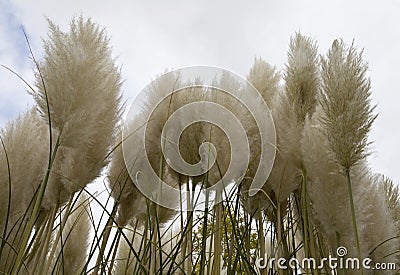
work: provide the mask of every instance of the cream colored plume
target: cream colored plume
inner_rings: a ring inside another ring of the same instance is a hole
[[[332,250],[335,251],[338,245],[345,246],[353,258],[357,255],[348,194],[345,176],[340,166],[329,149],[329,142],[324,133],[318,118],[322,109],[318,107],[315,117],[306,123],[302,147],[304,158],[304,164],[307,170],[308,179],[307,184],[308,194],[312,204],[313,217],[320,232],[322,232]],[[396,229],[392,218],[389,212],[382,183],[373,178],[364,161],[353,167],[351,174],[356,217],[360,235],[360,241],[362,257],[366,257],[382,242],[396,236]],[[398,241],[392,240],[378,247],[370,257],[377,262],[382,261],[386,262],[395,261],[394,256],[384,257],[397,250]]]
[[[370,257],[376,262],[388,262],[396,260],[392,254],[398,248],[398,241],[386,241],[396,236],[396,229],[386,201],[384,188],[371,174],[364,158],[368,155],[367,147],[368,143],[367,135],[375,117],[372,113],[373,109],[370,105],[370,83],[366,75],[366,66],[362,59],[361,53],[357,53],[354,47],[347,48],[343,42],[335,41],[326,58],[322,58],[322,93],[319,106],[311,119],[306,119],[306,123],[302,143],[302,153],[304,165],[307,172],[307,187],[312,205],[314,216],[317,226],[326,238],[330,247],[334,252],[338,245],[345,246],[353,258],[358,255],[349,197],[348,180],[351,180],[352,194],[359,238],[361,257]],[[349,173],[349,179],[345,176]]]
[[[323,111],[320,116],[320,120],[324,126],[324,132],[328,139],[328,146],[338,162],[344,169],[348,169],[368,155],[368,134],[373,122],[377,116],[372,113],[375,107],[371,106],[370,92],[370,80],[367,78],[366,73],[368,68],[362,57],[362,52],[358,53],[353,45],[347,47],[341,40],[335,40],[326,57],[322,59],[322,72],[323,86],[321,100],[321,104]]]
[[[121,85],[120,74],[111,55],[108,39],[103,31],[89,19],[80,18],[72,21],[69,33],[62,32],[53,23],[49,22],[50,26],[49,38],[44,42],[45,55],[43,61],[39,63],[36,75],[37,92],[31,92],[37,103],[39,112],[33,109],[11,122],[1,133],[10,164],[11,198],[8,232],[17,220],[25,223],[29,216],[30,212],[22,219],[30,204],[34,204],[34,195],[45,178],[45,174],[49,167],[50,149],[57,152],[50,168],[50,175],[46,187],[40,211],[42,213],[64,203],[77,191],[83,188],[101,174],[101,170],[108,164],[108,156],[114,143],[115,127],[120,117],[120,89]],[[9,179],[5,153],[2,148],[0,155],[0,186],[2,191],[0,197],[0,220],[5,222],[9,200],[8,193]],[[18,249],[20,238],[16,237],[14,246]],[[14,240],[12,232],[8,241]],[[52,139],[52,148],[50,144],[50,130]],[[0,230],[5,225],[1,221]],[[59,139],[59,147],[55,146]],[[19,230],[17,225],[13,230]]]
[[[46,193],[53,198],[47,201],[45,196],[45,203],[52,204],[57,199],[63,200],[95,179],[108,162],[107,156],[114,143],[115,127],[120,117],[120,93],[121,81],[119,71],[112,56],[105,31],[101,29],[89,19],[85,20],[81,17],[72,21],[69,33],[64,33],[53,23],[49,21],[50,28],[49,39],[44,42],[45,54],[44,60],[40,62],[36,77],[37,92],[33,94],[43,118],[47,121],[50,116],[52,130],[55,137],[59,137],[61,148],[55,164],[53,178],[49,184],[49,189],[54,190],[55,194]],[[45,143],[41,146],[50,146]]]
[[[271,66],[271,65],[261,58],[255,58],[254,63],[249,72],[247,79],[259,92],[263,97],[269,107],[272,108],[273,103],[274,99],[277,95],[276,87],[278,86],[281,79],[280,75],[275,67]]]
[[[285,85],[284,90],[278,94],[273,109],[273,116],[277,133],[277,151],[273,169],[266,185],[266,190],[271,187],[274,192],[277,200],[282,201],[286,200],[292,192],[296,190],[300,183],[301,179],[301,162],[300,141],[303,131],[305,118],[312,115],[315,109],[320,86],[319,71],[319,64],[317,56],[317,46],[313,40],[298,33],[291,38],[289,47],[288,58],[284,75]]]
[[[49,153],[46,145],[48,141],[48,128],[35,109],[31,109],[9,123],[0,133],[4,143],[4,148],[0,148],[0,231],[2,235],[5,228],[5,223],[7,223],[7,229],[6,234],[9,235],[7,239],[8,244],[5,244],[0,260],[0,271],[5,271],[9,269],[6,266],[10,267],[16,254],[10,247],[12,245],[15,250],[20,246],[20,238],[24,234],[24,230],[18,230],[20,226],[26,224],[26,219],[23,218],[32,199],[34,194],[43,178],[46,171]],[[7,219],[8,206],[10,211]]]

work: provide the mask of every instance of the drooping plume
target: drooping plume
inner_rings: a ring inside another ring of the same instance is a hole
[[[250,112],[243,106],[235,106],[233,109],[243,123],[246,130],[250,146],[250,161],[248,169],[243,181],[241,195],[242,202],[247,211],[251,214],[254,214],[257,210],[269,208],[269,200],[266,196],[271,196],[270,191],[264,192],[260,191],[254,196],[250,198],[248,194],[250,185],[256,173],[257,169],[263,169],[257,165],[259,165],[261,150],[262,148],[260,130]],[[272,66],[261,58],[256,58],[253,65],[250,70],[247,79],[258,91],[269,108],[271,112],[273,112],[276,98],[281,88],[279,82],[281,78],[280,74],[275,67]]]
[[[111,194],[115,201],[118,202],[118,216],[117,220],[120,227],[130,223],[134,219],[140,221],[142,224],[147,218],[147,214],[152,210],[147,208],[146,197],[139,191],[128,172],[123,153],[122,146],[118,145],[114,150],[110,168],[108,174],[109,185],[111,190]],[[157,216],[159,224],[163,224],[172,218],[175,212],[171,210],[160,207]],[[117,139],[121,142],[122,138]]]
[[[162,130],[169,116],[174,110],[172,105],[175,99],[175,95],[173,94],[162,101],[151,115],[148,121],[146,116],[147,112],[151,112],[152,106],[157,106],[159,95],[166,91],[174,91],[180,84],[177,77],[170,77],[164,77],[162,81],[155,83],[153,81],[148,97],[142,106],[137,106],[140,108],[130,122],[129,122],[124,134],[125,138],[123,141],[122,128],[117,141],[118,146],[115,149],[112,155],[111,167],[108,174],[109,184],[113,197],[118,203],[118,221],[120,225],[124,225],[130,222],[133,218],[145,222],[148,211],[146,207],[146,197],[139,190],[132,179],[128,169],[132,169],[135,164],[139,166],[148,161],[157,175],[169,184],[175,187],[179,184],[176,172],[168,168],[167,164],[162,152],[161,136]],[[124,157],[122,142],[129,142],[129,146],[133,146],[137,150],[141,152],[145,150],[146,154],[142,158],[137,155]],[[159,221],[162,224],[167,221],[173,216],[174,212],[161,207],[159,213],[157,213]],[[137,133],[142,127],[146,129],[145,138]]]

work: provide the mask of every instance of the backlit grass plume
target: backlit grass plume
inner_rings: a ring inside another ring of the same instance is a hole
[[[277,151],[274,166],[267,184],[271,186],[279,202],[287,199],[291,193],[297,189],[301,181],[301,162],[300,141],[303,131],[305,119],[313,114],[317,101],[317,97],[320,87],[319,64],[317,54],[317,48],[316,43],[311,39],[298,33],[290,39],[287,64],[284,74],[285,86],[283,91],[278,94],[273,108],[273,112],[277,136]]]
[[[307,188],[313,211],[313,222],[318,230],[323,235],[333,252],[339,246],[345,246],[349,252],[348,257],[358,257],[358,249],[354,231],[352,215],[353,210],[357,223],[359,238],[359,250],[361,257],[369,257],[376,262],[397,262],[393,254],[398,248],[398,241],[393,239],[397,234],[395,224],[389,210],[385,195],[384,187],[381,181],[372,176],[364,160],[353,166],[351,172],[352,195],[354,202],[354,209],[350,207],[347,181],[347,177],[343,172],[341,167],[329,150],[329,142],[318,119],[323,109],[319,106],[314,117],[306,123],[302,145],[304,157],[304,165],[307,170]]]
[[[272,108],[273,101],[276,96],[276,88],[278,85],[281,78],[279,73],[275,67],[271,65],[261,58],[255,58],[254,62],[247,76],[247,80],[256,88],[263,97],[269,107]]]
[[[400,233],[400,197],[399,188],[391,179],[386,177],[382,175],[377,175],[377,180],[379,180],[385,191],[387,204],[396,226],[399,233]]]
[[[371,105],[370,92],[370,81],[366,74],[368,68],[362,57],[362,52],[358,53],[352,44],[349,48],[340,40],[335,40],[326,58],[322,58],[322,72],[323,86],[321,98],[321,105],[323,109],[321,120],[324,126],[324,131],[329,141],[328,146],[338,162],[344,169],[348,169],[359,161],[365,158],[368,154],[368,134],[376,117],[373,113],[375,107]]]
[[[319,60],[316,42],[310,38],[302,35],[300,33],[296,33],[290,40],[287,64],[284,76],[285,84],[285,98],[281,104],[285,104],[287,109],[292,109],[296,115],[297,121],[303,123],[306,117],[312,115],[315,109],[317,102],[317,95],[320,88],[320,84]]]
[[[1,206],[6,208],[11,229],[16,218],[21,225],[27,223],[26,227],[15,226],[13,230],[22,236],[7,245],[15,247],[9,259],[17,259],[14,268],[18,271],[21,267],[30,232],[35,223],[38,231],[42,226],[51,225],[58,207],[68,201],[76,191],[80,190],[99,176],[101,171],[108,163],[108,155],[114,142],[116,124],[120,117],[120,91],[121,83],[119,71],[112,56],[105,33],[95,24],[81,17],[72,21],[69,32],[65,33],[49,21],[50,28],[49,39],[44,41],[45,56],[43,61],[37,62],[36,81],[37,91],[31,91],[41,116],[34,109],[13,122],[3,131],[5,151],[1,153],[1,170],[6,169],[1,175],[1,187],[11,187],[11,197],[7,198],[8,192],[1,199]],[[44,231],[40,249],[47,249],[50,232]],[[9,178],[5,159],[5,152],[9,155],[10,173]],[[6,256],[2,253],[2,266]],[[32,249],[32,255],[37,252]],[[52,152],[50,157],[48,151]],[[36,242],[40,242],[37,237]]]
[[[257,124],[248,111],[244,106],[233,106],[233,110],[238,114],[246,129],[250,146],[250,161],[248,169],[243,182],[242,194],[241,199],[246,210],[252,215],[258,211],[264,209],[269,208],[268,199],[264,193],[260,192],[252,197],[248,197],[248,190],[258,168],[261,151],[261,138]],[[277,68],[271,65],[261,58],[256,58],[247,76],[247,80],[256,88],[271,111],[272,111],[275,106],[275,100],[281,88],[279,82],[281,80],[281,76]],[[266,195],[270,196],[270,190],[268,190]]]
[[[1,148],[0,153],[0,231],[2,235],[0,254],[0,271],[6,271],[11,267],[15,260],[16,252],[21,245],[21,238],[24,234],[28,234],[24,230],[27,220],[26,214],[29,205],[34,199],[33,195],[37,190],[39,184],[43,178],[46,170],[47,164],[48,149],[45,142],[48,141],[48,128],[43,121],[35,109],[31,109],[22,114],[14,120],[9,122],[5,128],[0,131],[4,147]]]
[[[120,115],[120,94],[121,80],[119,70],[115,65],[115,61],[112,57],[107,36],[100,28],[89,19],[85,20],[81,17],[72,21],[69,33],[64,33],[55,25],[49,21],[50,28],[49,39],[44,42],[45,54],[44,61],[40,62],[36,77],[37,92],[33,95],[44,118],[51,117],[51,126],[60,139],[60,143],[63,148],[58,172],[62,175],[60,182],[55,184],[61,184],[60,192],[72,194],[100,175],[101,169],[109,162],[106,158],[114,143],[115,127]]]
[[[44,58],[38,61],[32,56],[35,66],[35,85],[29,87],[36,105],[9,122],[0,132],[0,273],[11,274],[277,274],[395,274],[399,269],[400,196],[397,184],[372,171],[368,164],[369,147],[368,134],[376,117],[371,100],[371,85],[363,57],[353,44],[347,46],[340,40],[335,40],[327,54],[320,58],[315,40],[298,33],[291,37],[285,66],[281,71],[261,58],[256,58],[246,79],[260,92],[256,95],[243,80],[224,70],[217,72],[203,66],[165,73],[150,83],[137,97],[124,124],[121,120],[121,75],[112,54],[106,33],[90,20],[80,17],[73,20],[68,31],[63,31],[49,20],[50,31],[44,42]],[[343,245],[347,250],[346,258],[371,259],[371,267],[379,263],[387,264],[388,270],[358,270],[331,267],[325,259],[338,256],[336,249]],[[272,165],[272,171],[255,197],[249,197],[249,189],[257,170],[267,172]],[[92,193],[85,187],[103,172],[108,186]],[[212,143],[216,151],[216,162],[210,167],[211,152],[200,146],[206,142]],[[314,259],[315,265],[292,267],[294,257],[299,261]],[[175,208],[171,209],[156,204],[149,196],[163,196],[161,201]],[[168,193],[159,184],[161,179],[177,192]],[[266,153],[269,162],[260,165],[260,153]],[[286,260],[285,268],[278,267],[276,259],[281,257]],[[214,184],[222,180],[225,188],[219,188]],[[195,166],[196,172],[184,171]],[[178,157],[193,166],[177,161]]]
[[[150,207],[150,200],[148,206],[146,200],[148,199],[139,191],[128,172],[123,153],[122,146],[118,145],[113,152],[111,164],[108,175],[109,186],[111,190],[111,195],[118,204],[118,216],[117,221],[120,226],[124,226],[130,223],[133,223],[138,220],[142,224],[147,220],[147,216],[148,211],[154,211],[147,208]],[[175,212],[161,207],[157,214],[158,222],[162,224],[166,223],[173,216]],[[120,136],[118,140],[121,141],[122,137]],[[167,172],[164,180],[169,173]],[[168,182],[174,182],[172,180]]]
[[[142,158],[134,156],[132,159],[124,158],[122,147],[122,128],[118,139],[115,150],[112,155],[112,159],[109,174],[109,184],[113,197],[118,203],[118,219],[121,225],[125,225],[134,218],[138,220],[145,221],[147,212],[146,205],[146,199],[143,194],[139,191],[128,172],[134,166],[148,161],[158,176],[172,186],[177,187],[180,183],[176,172],[169,168],[163,155],[161,147],[161,136],[162,130],[174,108],[176,99],[175,94],[173,94],[161,102],[153,113],[147,122],[146,112],[151,111],[150,108],[157,103],[159,95],[166,91],[173,91],[181,85],[178,75],[177,76],[165,77],[161,83],[153,83],[153,85],[147,99],[137,112],[133,120],[129,122],[129,126],[124,134],[126,139],[135,147],[141,150],[146,150],[146,157]],[[163,213],[158,213],[161,224],[168,221],[175,212],[168,209],[164,209]],[[141,128],[146,128],[146,139],[139,135],[138,133]],[[172,198],[178,206],[178,198]]]
[[[11,206],[10,218],[15,221],[22,216],[26,209],[27,204],[32,198],[32,194],[36,191],[37,185],[41,180],[44,174],[46,167],[47,148],[41,143],[48,140],[48,129],[35,109],[31,109],[22,114],[14,120],[9,122],[7,126],[1,130],[1,135],[5,146],[0,151],[0,171],[2,191],[0,194],[1,199],[0,216],[2,219],[6,217],[7,205],[9,202]],[[10,196],[12,197],[8,198],[8,189],[11,187]],[[7,186],[10,180],[11,186]],[[14,224],[9,224],[10,228]],[[10,170],[8,173],[8,165]],[[25,179],[29,179],[28,183]]]
[[[347,182],[353,226],[359,259],[361,255],[352,189],[350,168],[368,155],[367,147],[368,145],[368,134],[373,122],[377,116],[373,114],[374,107],[370,105],[370,80],[366,77],[367,65],[363,62],[362,53],[358,53],[352,44],[348,49],[342,41],[335,40],[325,59],[322,59],[322,72],[323,86],[321,98],[321,104],[323,111],[321,115],[321,122],[324,127],[324,133],[328,140],[328,145],[336,160],[341,166],[347,177]]]
[[[385,242],[396,235],[393,221],[389,213],[382,184],[374,180],[366,164],[365,158],[368,154],[368,133],[376,117],[373,113],[374,108],[370,104],[370,82],[366,75],[367,67],[362,58],[362,53],[358,53],[352,44],[348,49],[343,42],[336,40],[329,51],[326,58],[322,58],[322,93],[320,97],[320,103],[313,117],[306,124],[303,141],[303,158],[308,177],[309,194],[315,214],[316,221],[332,249],[340,245],[344,245],[349,249],[349,253],[360,258],[370,256],[375,260],[383,260],[385,255],[389,257],[396,250],[397,242]],[[389,224],[383,228],[377,224]],[[375,251],[375,255],[370,255],[371,251]]]

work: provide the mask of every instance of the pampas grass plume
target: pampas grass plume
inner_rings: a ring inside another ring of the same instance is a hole
[[[326,58],[322,58],[322,72],[323,86],[321,100],[321,105],[324,111],[321,117],[321,121],[324,126],[324,130],[329,142],[328,144],[331,150],[335,155],[338,162],[344,169],[348,169],[368,155],[367,149],[369,144],[367,136],[376,117],[373,113],[375,107],[371,106],[370,91],[370,80],[365,76],[368,68],[362,57],[362,52],[358,53],[353,44],[349,48],[340,40],[335,40]]]
[[[51,125],[54,132],[60,139],[62,149],[55,165],[57,172],[62,177],[50,183],[62,186],[52,187],[60,193],[53,196],[63,201],[67,197],[85,186],[97,177],[108,162],[107,156],[114,142],[116,124],[120,117],[120,92],[121,82],[120,73],[111,54],[107,36],[100,28],[89,19],[85,20],[81,17],[72,21],[69,33],[64,33],[55,25],[49,21],[50,28],[49,39],[44,42],[45,54],[44,61],[40,63],[36,78],[37,92],[33,94],[42,115],[46,120],[49,115],[46,110],[50,110]],[[46,94],[48,99],[47,107]]]

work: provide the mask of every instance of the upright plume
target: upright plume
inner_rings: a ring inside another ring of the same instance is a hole
[[[108,162],[108,155],[114,145],[115,127],[120,117],[120,97],[121,79],[119,69],[116,67],[105,31],[101,29],[89,19],[85,20],[81,17],[72,21],[69,33],[64,33],[55,25],[49,21],[50,28],[49,39],[44,42],[45,56],[36,73],[36,85],[38,89],[33,95],[38,105],[39,110],[45,120],[50,120],[54,136],[60,140],[61,149],[55,163],[55,168],[58,180],[50,180],[49,185],[51,192],[47,192],[44,202],[45,207],[54,203],[57,199],[65,202],[65,198],[82,188],[95,179]]]
[[[338,245],[345,246],[349,251],[349,255],[363,257],[371,257],[375,262],[384,261],[394,261],[393,252],[397,250],[398,241],[386,241],[396,236],[396,231],[392,217],[389,212],[388,203],[385,198],[384,184],[372,176],[365,159],[368,154],[368,133],[375,118],[370,102],[370,82],[366,75],[367,67],[362,58],[362,53],[358,53],[352,44],[349,48],[341,41],[336,40],[329,51],[326,58],[322,58],[322,94],[315,113],[312,118],[306,120],[304,135],[302,141],[302,153],[305,167],[307,171],[309,195],[312,205],[316,222],[331,248],[336,249]],[[357,225],[355,230],[355,220]]]

